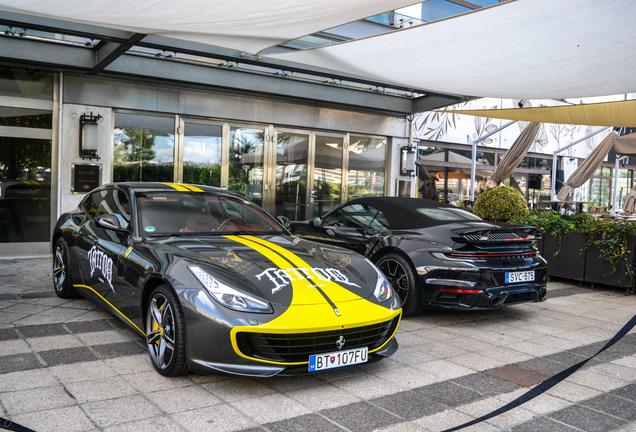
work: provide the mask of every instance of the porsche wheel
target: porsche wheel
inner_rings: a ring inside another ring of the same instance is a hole
[[[399,254],[394,253],[390,253],[381,257],[377,264],[380,269],[384,274],[393,288],[400,298],[403,304],[403,311],[404,315],[412,315],[421,312],[422,308],[417,301],[417,297],[415,292],[416,288],[416,280],[411,266],[407,260]]]
[[[61,298],[68,299],[76,297],[77,295],[73,286],[69,263],[68,251],[68,247],[63,238],[59,238],[55,245],[53,260],[53,278],[55,293]]]
[[[147,306],[146,321],[146,335],[148,351],[154,367],[161,375],[172,377],[183,375],[188,372],[185,357],[185,343],[184,320],[180,305],[174,292],[164,285],[159,285],[152,293]]]

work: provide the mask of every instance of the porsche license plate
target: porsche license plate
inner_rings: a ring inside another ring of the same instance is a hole
[[[335,368],[352,365],[366,363],[368,359],[368,347],[363,347],[361,348],[353,349],[317,355],[313,355],[309,357],[309,372],[317,371]]]
[[[507,272],[505,276],[505,284],[511,283],[528,282],[535,280],[535,271],[522,271],[520,272]]]

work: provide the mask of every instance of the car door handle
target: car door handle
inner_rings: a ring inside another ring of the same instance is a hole
[[[328,230],[327,228],[326,233],[331,236],[335,236],[335,234],[333,230],[329,229]]]

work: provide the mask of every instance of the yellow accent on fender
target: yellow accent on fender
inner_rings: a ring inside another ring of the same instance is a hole
[[[132,251],[133,249],[134,248],[130,247],[126,250],[125,255],[126,259]]]
[[[173,183],[168,183],[162,182],[162,184],[164,184],[173,188],[177,190],[178,191],[182,191],[180,192],[186,191],[186,192],[190,191],[189,189],[181,185]]]
[[[237,332],[272,333],[295,333],[318,332],[371,325],[388,321],[397,316],[401,318],[401,310],[392,310],[373,303],[352,293],[334,282],[322,280],[318,281],[322,289],[336,305],[342,316],[336,316],[332,308],[315,288],[307,288],[310,283],[303,277],[291,281],[293,292],[292,302],[285,312],[271,321],[260,325],[252,326],[239,326],[231,329],[231,339],[234,350],[240,356],[248,359],[265,363],[285,365],[300,365],[307,364],[309,360],[301,362],[282,362],[270,361],[246,356],[240,350],[236,341]],[[289,266],[288,258],[295,266],[312,268],[299,257],[276,244],[249,236],[223,236],[249,247],[262,254],[280,268],[286,270]],[[387,340],[385,344],[369,352],[375,352],[385,346],[394,336],[395,332]]]
[[[120,315],[124,318],[145,336],[146,336],[145,332],[144,332],[127,317],[122,313],[107,300],[91,287],[90,287],[86,285],[77,284],[72,285],[76,288],[84,288],[88,289],[93,292],[103,300]]]

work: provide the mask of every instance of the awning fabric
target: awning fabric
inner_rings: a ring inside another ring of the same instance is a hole
[[[599,126],[632,127],[636,125],[636,100],[621,101],[578,105],[569,105],[550,107],[533,107],[517,109],[456,110],[448,110],[444,112],[502,119],[543,123],[569,124]]]
[[[572,174],[566,182],[564,186],[559,193],[557,197],[559,201],[567,201],[572,194],[574,189],[578,188],[590,178],[608,154],[617,137],[616,132],[611,132],[592,152]]]
[[[454,17],[363,39],[308,50],[271,55],[267,57],[328,68],[383,81],[396,83],[448,94],[519,99],[556,99],[631,93],[636,91],[636,82],[633,78],[636,67],[636,39],[631,29],[636,21],[636,10],[633,0],[518,0],[507,2]]]
[[[186,0],[176,1],[154,0],[113,0],[98,2],[79,0],[0,0],[0,11],[11,12],[50,18],[178,39],[233,49],[254,54],[269,47],[310,34],[416,3],[414,0],[278,0]]]
[[[631,133],[633,134],[624,135],[616,139],[614,143],[614,150],[617,155],[633,157],[636,157],[636,133]]]
[[[510,148],[504,155],[502,159],[498,164],[492,175],[486,182],[486,188],[495,187],[505,179],[509,177],[522,161],[527,153],[535,138],[540,127],[540,123],[529,123],[521,133]]]

